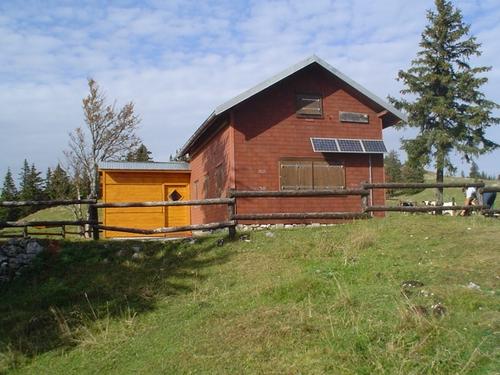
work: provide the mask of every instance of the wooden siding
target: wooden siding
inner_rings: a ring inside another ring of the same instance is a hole
[[[103,202],[155,201],[169,200],[169,196],[175,189],[182,196],[182,200],[190,200],[189,181],[190,177],[189,172],[167,171],[102,171]],[[167,226],[190,225],[189,207],[133,207],[131,208],[104,208],[103,213],[103,225],[150,229]],[[137,234],[108,231],[104,231],[104,238],[123,237],[137,237]],[[176,237],[180,235],[190,235],[186,232],[156,236]]]

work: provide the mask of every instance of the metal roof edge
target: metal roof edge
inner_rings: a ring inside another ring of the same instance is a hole
[[[182,161],[160,162],[137,162],[115,161],[108,161],[104,162],[98,162],[98,169],[103,170],[125,170],[148,171],[189,171],[189,163]]]

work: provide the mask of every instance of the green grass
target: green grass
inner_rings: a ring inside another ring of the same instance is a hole
[[[212,235],[193,244],[185,242],[63,242],[60,253],[45,254],[36,265],[36,271],[0,290],[0,371],[24,374],[137,373],[274,374],[491,374],[498,370],[498,333],[499,313],[498,266],[499,220],[480,217],[436,217],[429,215],[409,215],[363,221],[331,227],[274,230],[271,238],[263,232],[250,232],[250,241],[227,241],[221,248],[215,244],[223,235]],[[408,280],[416,280],[425,284],[419,288],[402,288],[401,283]],[[140,246],[143,250],[141,259],[132,259],[132,246]],[[481,286],[478,290],[465,287],[471,282]],[[433,309],[438,303],[445,308],[444,316],[439,314],[441,308]]]

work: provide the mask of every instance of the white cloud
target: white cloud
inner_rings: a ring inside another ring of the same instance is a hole
[[[0,164],[0,179],[8,166],[17,170],[26,156],[43,170],[61,157],[70,130],[82,124],[81,99],[87,94],[86,77],[95,77],[111,99],[116,98],[120,105],[131,99],[143,120],[140,134],[157,159],[166,159],[179,148],[195,129],[216,106],[314,52],[382,98],[388,94],[397,95],[400,85],[395,79],[398,70],[406,68],[416,52],[420,34],[425,23],[425,9],[431,7],[433,1],[404,2],[393,0],[278,1],[255,0],[248,2],[221,1],[217,2],[161,1],[107,7],[98,2],[76,7],[61,5],[42,6],[37,2],[0,5],[0,132],[4,152]],[[465,19],[473,24],[472,30],[483,44],[483,54],[477,63],[495,66],[486,90],[493,100],[500,102],[498,63],[500,58],[499,25],[500,12],[495,1],[461,1]],[[492,156],[479,159],[479,165],[491,173],[499,170]],[[398,148],[398,140],[404,133],[388,130],[385,135],[391,148]],[[488,134],[500,142],[500,132],[496,130]]]

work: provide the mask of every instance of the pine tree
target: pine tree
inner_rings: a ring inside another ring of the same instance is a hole
[[[126,161],[133,162],[146,162],[153,161],[152,156],[151,158],[151,153],[143,143],[142,142],[138,148],[128,153],[126,157]]]
[[[465,178],[465,174],[463,170],[461,170],[461,178]]]
[[[49,199],[50,195],[51,185],[52,171],[50,167],[48,167],[46,174],[46,176],[44,182],[44,197],[47,199]]]
[[[401,92],[403,96],[408,95],[411,99],[390,99],[397,108],[408,111],[408,123],[400,126],[419,127],[420,132],[415,139],[403,140],[403,146],[414,164],[426,165],[435,160],[436,172],[436,182],[443,182],[444,170],[455,170],[449,156],[454,149],[468,161],[474,156],[492,151],[500,145],[486,138],[485,131],[490,125],[499,125],[500,119],[492,115],[492,111],[500,107],[495,102],[486,99],[480,89],[488,79],[477,75],[490,71],[491,67],[472,67],[469,62],[471,57],[480,55],[479,44],[474,36],[469,36],[470,26],[463,23],[461,11],[452,6],[451,0],[435,0],[436,11],[429,10],[427,14],[428,24],[423,32],[420,44],[421,48],[409,69],[398,73],[398,79],[405,84]],[[437,202],[442,202],[442,189],[437,189]]]
[[[469,174],[469,178],[477,179],[480,178],[479,168],[477,164],[473,161],[472,161],[470,170]]]
[[[402,178],[404,182],[409,183],[424,183],[424,178],[425,170],[422,164],[418,163],[411,159],[408,159],[405,163],[402,168]],[[419,189],[405,189],[405,194],[416,194],[422,191],[424,189]]]
[[[400,160],[396,151],[392,150],[388,154],[384,159],[384,166],[387,182],[402,182],[402,176],[401,172],[402,164]],[[391,189],[386,191],[388,195],[394,195],[395,191]]]
[[[51,172],[50,185],[49,183],[50,188],[48,191],[48,199],[67,199],[76,198],[76,194],[74,186],[71,182],[69,177],[65,170],[58,164],[52,173]]]
[[[21,181],[19,194],[19,198],[24,201],[35,200],[42,200],[44,191],[43,184],[43,179],[41,178],[41,174],[36,168],[33,163],[30,167],[26,158],[25,160],[20,175]],[[23,217],[38,210],[34,207],[27,206],[21,208],[20,212]]]
[[[2,189],[0,196],[0,201],[14,201],[18,199],[18,192],[10,169],[8,169],[5,176]],[[14,221],[18,219],[19,215],[19,209],[15,207],[9,208],[4,207],[0,207],[0,221]]]

